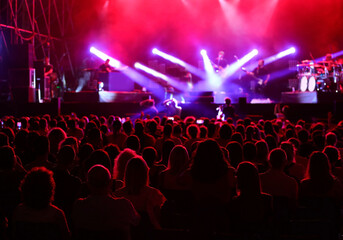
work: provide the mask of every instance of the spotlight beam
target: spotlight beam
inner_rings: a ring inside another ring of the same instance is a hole
[[[108,58],[110,61],[109,63],[112,67],[119,68],[121,64],[119,60],[113,58],[103,52],[99,50],[94,47],[91,47],[90,50],[91,54],[92,53],[104,61],[106,61]]]
[[[187,70],[193,74],[194,74],[200,77],[204,77],[205,75],[205,73],[197,68],[193,66],[192,65],[187,63],[182,60],[168,54],[161,51],[156,48],[155,47],[152,51],[152,53],[161,57],[169,61],[179,65],[183,67]]]
[[[257,55],[258,55],[258,51],[259,50],[255,49],[253,50],[247,54],[242,58],[238,60],[229,66],[229,68],[225,69],[225,70],[222,77],[225,79],[229,78],[231,76],[245,64],[248,62]]]
[[[144,65],[138,62],[137,61],[134,65],[135,69],[139,69],[157,78],[159,78],[165,81],[165,83],[179,90],[187,91],[189,87],[185,84],[177,80],[167,76],[159,72]]]
[[[276,54],[265,59],[264,60],[265,65],[267,65],[282,58],[295,53],[296,51],[297,50],[293,47],[292,47],[288,49],[287,49]]]
[[[134,65],[134,67],[152,75],[155,77],[163,79],[164,81],[168,81],[168,77],[167,76],[152,69],[148,67],[147,67],[142,64],[138,62],[137,61]]]
[[[222,80],[219,74],[216,73],[213,68],[212,63],[207,54],[207,51],[203,49],[203,50],[199,51],[202,56],[206,73],[206,79],[205,81],[200,83],[200,88],[215,90],[216,90],[221,86]]]
[[[332,53],[332,58],[334,59],[338,57],[343,55],[343,50],[338,52]],[[325,56],[323,56],[314,60],[317,61],[315,62],[325,60]]]
[[[155,82],[144,76],[132,68],[129,67],[123,64],[118,60],[117,60],[102,52],[94,47],[91,47],[89,51],[101,59],[105,61],[106,59],[110,59],[110,65],[116,68],[120,68],[122,73],[129,77],[131,80],[142,86],[146,87],[150,91],[156,96],[158,96],[163,99],[163,93],[161,95],[161,90],[162,88],[162,92],[164,91],[162,86],[161,86]]]
[[[203,49],[203,50],[200,51],[201,54],[204,62],[204,67],[207,74],[207,75],[210,74],[214,73],[214,71],[211,61],[208,56],[207,53],[207,51]]]

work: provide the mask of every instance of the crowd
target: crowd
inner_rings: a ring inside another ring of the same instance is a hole
[[[49,115],[17,118],[6,116],[1,119],[0,146],[0,239],[175,239],[177,234],[179,239],[255,239],[339,239],[341,230],[341,212],[343,200],[343,164],[341,158],[343,147],[343,121],[336,124],[309,123],[302,120],[292,123],[283,118],[254,121],[248,118],[235,120],[231,119],[221,120],[204,118],[200,121],[191,116],[181,119],[177,115],[173,118],[159,117],[132,120],[115,116],[106,117],[93,115],[80,117],[73,114],[53,117]]]

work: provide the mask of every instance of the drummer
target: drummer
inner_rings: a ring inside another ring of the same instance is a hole
[[[335,63],[332,57],[332,54],[331,53],[327,53],[325,57],[325,67],[327,68],[328,72],[332,72],[333,70],[334,65],[335,67]]]

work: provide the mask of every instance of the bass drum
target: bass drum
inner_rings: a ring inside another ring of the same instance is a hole
[[[308,91],[312,92],[315,91],[316,87],[316,80],[315,76],[302,76],[300,79],[300,91],[303,92]]]
[[[310,76],[308,80],[308,91],[312,92],[315,91],[316,87],[316,80],[315,76]]]
[[[301,92],[305,92],[307,90],[308,86],[308,81],[307,76],[302,76],[300,79],[300,90]]]

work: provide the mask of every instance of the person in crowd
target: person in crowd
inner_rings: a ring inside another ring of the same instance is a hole
[[[108,143],[117,144],[120,149],[123,150],[125,147],[125,142],[127,138],[127,134],[126,133],[122,131],[122,122],[117,119],[112,122],[112,133],[108,135],[107,140]]]
[[[296,200],[297,202],[298,186],[297,181],[293,178],[284,173],[284,169],[287,163],[286,152],[278,147],[270,152],[268,160],[270,165],[270,169],[264,173],[260,174],[261,186],[262,191],[269,194],[273,196],[281,197],[285,197],[293,202],[295,207]]]
[[[81,180],[77,177],[71,175],[70,171],[74,165],[75,158],[76,156],[75,151],[73,147],[67,145],[67,146],[62,146],[57,155],[57,162],[56,166],[53,170],[55,183],[56,183],[54,204],[65,212],[67,219],[70,220],[73,205],[75,201],[79,196],[81,188]]]
[[[147,147],[143,149],[142,156],[144,160],[145,160],[150,170],[149,171],[149,175],[150,185],[154,187],[158,186],[158,181],[160,173],[166,169],[166,166],[160,163],[156,149],[152,147]]]
[[[264,172],[269,168],[267,160],[268,160],[269,150],[268,145],[265,140],[260,140],[255,143],[256,149],[256,164],[260,173]]]
[[[238,167],[239,163],[243,161],[243,150],[242,146],[239,142],[235,141],[232,141],[227,144],[226,148],[229,152],[229,158],[231,166],[235,168],[235,169]]]
[[[34,160],[26,165],[27,166],[23,166],[28,170],[29,170],[35,167],[45,167],[50,170],[52,170],[55,166],[55,164],[50,161],[49,160],[50,146],[48,137],[44,136],[38,136],[35,140],[33,147],[33,152]]]
[[[186,174],[186,171],[190,165],[189,156],[187,151],[184,146],[176,145],[171,151],[169,156],[168,165],[167,169],[160,173],[159,180],[159,189],[180,190],[186,190],[190,189],[190,182],[189,175]]]
[[[234,169],[229,164],[224,157],[222,151],[216,141],[211,139],[209,139],[199,143],[190,169],[190,174],[192,182],[191,190],[194,198],[194,231],[200,234],[202,233],[206,235],[220,227],[221,229],[225,218],[224,211],[229,203],[235,191]]]
[[[23,202],[15,209],[13,216],[13,233],[14,239],[48,239],[65,240],[70,239],[70,231],[63,211],[52,204],[54,198],[55,188],[55,184],[52,172],[44,167],[38,167],[30,170],[21,183],[20,188]]]
[[[323,153],[325,153],[327,156],[331,166],[331,170],[333,175],[338,178],[341,182],[342,184],[343,178],[343,169],[340,159],[341,161],[341,157],[340,152],[336,147],[328,145],[324,148]]]
[[[142,216],[146,216],[144,223],[147,228],[150,226],[151,228],[160,229],[160,224],[159,220],[160,216],[160,210],[162,206],[166,200],[162,193],[157,189],[149,186],[149,169],[145,161],[140,157],[137,156],[130,159],[126,165],[125,172],[124,187],[116,191],[115,195],[119,197],[124,197],[130,200],[135,208]]]
[[[123,130],[126,135],[129,136],[134,133],[134,130],[132,121],[129,119],[130,120],[126,120],[123,124]]]
[[[90,190],[90,194],[87,198],[79,199],[75,202],[72,215],[75,239],[111,239],[130,240],[130,227],[138,224],[140,219],[138,214],[130,201],[124,198],[120,198],[114,197],[111,193],[111,188],[112,178],[110,172],[106,167],[96,164],[87,172],[87,184]]]
[[[217,143],[222,147],[224,147],[229,143],[232,133],[232,129],[230,125],[228,124],[223,124],[220,128],[219,132],[219,136],[220,137],[216,138]]]
[[[137,121],[135,124],[135,135],[139,138],[141,147],[141,149],[145,149],[143,148],[152,146],[151,147],[155,146],[155,142],[156,142],[155,138],[151,135],[147,133],[144,131],[144,127],[142,122]]]
[[[337,136],[334,132],[330,132],[326,134],[325,137],[325,146],[336,146],[337,142]]]
[[[134,150],[126,148],[119,154],[115,160],[115,163],[113,171],[113,177],[114,179],[124,181],[125,171],[126,165],[128,161],[132,158],[137,156],[136,152]]]
[[[299,182],[302,180],[305,174],[305,170],[302,165],[296,162],[295,159],[295,149],[292,143],[288,142],[282,142],[280,146],[285,152],[287,157],[287,162],[285,167],[284,170],[286,174],[294,178]]]
[[[64,130],[60,128],[56,127],[57,128],[53,128],[49,131],[48,135],[50,150],[50,154],[54,157],[56,157],[59,149],[59,146],[60,142],[64,140],[67,136]]]
[[[93,146],[95,150],[104,148],[103,147],[103,138],[100,129],[98,127],[94,127],[94,128],[89,129],[89,131],[86,131],[85,137],[84,140],[89,143]]]
[[[200,130],[198,125],[194,124],[190,124],[187,128],[186,131],[188,139],[184,144],[189,154],[191,153],[191,147],[194,142],[202,141],[202,140],[199,135],[200,135]]]
[[[114,166],[114,162],[116,158],[119,154],[121,152],[118,146],[114,144],[109,144],[104,147],[104,151],[107,152],[107,153],[109,156],[111,164],[111,166]]]
[[[256,162],[256,158],[257,150],[255,144],[252,142],[245,142],[243,146],[243,153],[244,161],[248,161],[254,163]]]
[[[139,138],[135,135],[131,135],[129,136],[128,136],[125,143],[125,147],[134,151],[138,154],[140,154],[141,148],[141,146]]]
[[[305,178],[301,181],[299,189],[299,198],[303,203],[312,198],[329,198],[336,202],[337,204],[341,204],[343,197],[343,190],[341,182],[333,175],[332,176],[331,167],[328,158],[326,154],[321,152],[316,151],[311,154]]]
[[[162,137],[158,138],[156,141],[155,147],[158,153],[161,155],[163,146],[165,141],[170,140],[176,145],[181,145],[182,143],[180,139],[172,135],[173,131],[173,127],[171,124],[167,124],[164,126],[163,133]]]
[[[181,125],[180,124],[176,124],[173,128],[173,136],[176,138],[180,139],[182,144],[184,144],[187,140],[187,139],[183,134],[183,130]]]
[[[20,202],[20,195],[19,188],[21,180],[24,178],[26,171],[21,170],[22,168],[19,169],[17,166],[18,164],[16,155],[12,147],[8,146],[2,146],[0,149],[0,215],[1,215],[11,221],[12,214],[14,209]]]
[[[256,166],[250,162],[243,162],[239,164],[237,171],[237,189],[238,195],[234,197],[229,208],[230,224],[230,228],[232,232],[242,233],[244,238],[249,239],[253,236],[263,239],[267,237],[271,229],[271,225],[273,210],[273,203],[272,196],[261,191],[259,175]]]
[[[82,140],[84,136],[84,132],[83,129],[78,126],[78,123],[76,119],[69,119],[67,122],[67,126],[68,128],[66,133],[68,137],[69,136],[75,137],[80,141]]]

